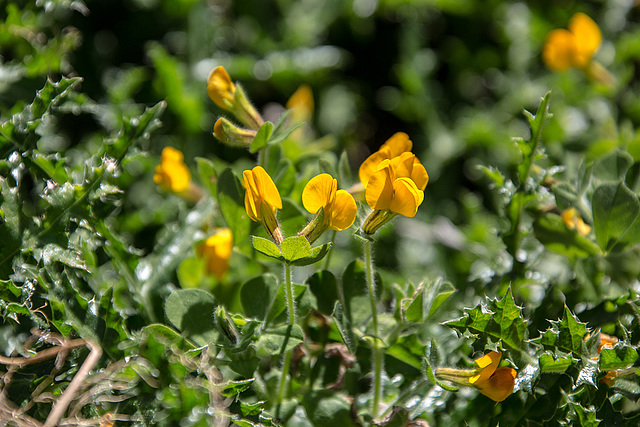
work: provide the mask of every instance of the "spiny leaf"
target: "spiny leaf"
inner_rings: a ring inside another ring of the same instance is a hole
[[[551,321],[552,327],[542,333],[540,337],[532,341],[536,342],[551,350],[559,350],[570,353],[578,357],[587,353],[584,341],[584,338],[587,333],[586,324],[579,321],[565,305],[565,313],[563,319],[556,321]]]

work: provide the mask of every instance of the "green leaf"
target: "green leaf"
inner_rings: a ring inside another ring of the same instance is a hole
[[[339,393],[329,390],[311,390],[303,401],[306,412],[313,426],[333,426],[350,427],[355,425],[352,420],[351,411],[352,404],[349,399]]]
[[[312,247],[310,255],[306,257],[300,258],[292,262],[292,265],[299,266],[305,266],[313,264],[319,261],[324,258],[329,251],[333,243],[329,242],[320,246]]]
[[[603,182],[608,181],[616,182],[622,180],[624,180],[628,170],[634,162],[633,157],[627,151],[615,150],[598,159],[594,164],[593,175]]]
[[[453,328],[462,333],[466,331],[478,335],[486,343],[499,340],[508,347],[515,350],[521,350],[524,346],[524,342],[527,336],[527,326],[522,314],[522,308],[516,305],[510,287],[504,297],[500,300],[487,298],[487,303],[488,307],[481,305],[471,309],[465,309],[465,316],[457,320],[446,322],[445,325]]]
[[[570,356],[560,356],[554,357],[554,355],[549,352],[545,352],[540,356],[539,361],[540,372],[545,373],[561,373],[566,371],[574,362],[573,358],[569,355]]]
[[[279,247],[271,240],[256,236],[252,236],[252,244],[255,250],[265,255],[283,262],[285,259]]]
[[[345,309],[345,314],[350,324],[357,328],[362,327],[371,317],[371,308],[364,269],[364,264],[358,260],[354,260],[346,267],[342,277]],[[376,273],[375,278],[376,289],[381,289],[383,285],[380,278]]]
[[[534,233],[535,237],[548,248],[548,249],[566,256],[570,259],[583,258],[593,255],[598,255],[602,253],[598,245],[593,241],[576,230],[568,228],[559,215],[551,214],[547,214],[536,219],[533,225]]]
[[[263,350],[270,355],[279,355],[291,350],[304,340],[304,333],[302,329],[299,325],[284,325],[273,329],[267,330],[260,334],[256,343],[256,348]]]
[[[315,273],[307,279],[306,283],[315,298],[314,305],[321,312],[326,315],[331,315],[335,305],[339,300],[339,292],[336,278],[331,272],[324,270]]]
[[[584,338],[587,333],[586,324],[579,321],[565,305],[565,311],[563,319],[558,321],[551,321],[552,327],[542,333],[540,337],[532,340],[542,345],[550,350],[560,350],[567,353],[572,353],[578,358],[587,353],[585,346]]]
[[[446,390],[451,391],[457,391],[459,387],[440,380],[435,376],[434,371],[434,367],[438,367],[440,363],[440,358],[437,349],[435,340],[432,337],[432,339],[426,350],[427,355],[423,359],[423,373],[433,384],[437,385]]]
[[[217,391],[225,397],[231,397],[235,398],[241,393],[249,389],[255,380],[253,377],[249,379],[237,380],[230,380],[222,384],[217,384]]]
[[[640,202],[637,195],[630,190],[623,182],[601,184],[594,192],[592,198],[593,219],[595,232],[598,243],[602,249],[608,252],[614,249],[622,249],[628,245],[634,245],[640,241],[640,227],[638,218],[640,213]]]
[[[578,195],[576,189],[570,184],[566,182],[560,182],[552,187],[558,208],[561,210],[565,210],[571,207],[575,206],[578,199]]]
[[[496,188],[502,188],[505,182],[505,178],[503,174],[497,169],[493,167],[488,167],[480,164],[479,168],[493,183]]]
[[[141,332],[144,334],[151,334],[157,337],[161,337],[162,341],[171,343],[175,344],[184,351],[192,350],[197,347],[194,346],[181,335],[173,329],[165,325],[159,324],[151,324],[144,327]]]
[[[247,281],[242,287],[240,291],[240,299],[245,316],[256,318],[256,319],[265,320],[271,306],[272,306],[278,292],[279,286],[276,277],[270,274],[266,274]]]
[[[215,308],[217,304],[212,294],[200,289],[182,289],[172,292],[166,300],[165,305],[165,311],[167,318],[177,329],[181,331],[190,339],[198,345],[203,346],[217,341],[219,334],[214,324],[213,315]]]
[[[293,236],[287,238],[283,240],[280,246],[285,262],[293,263],[295,261],[304,258],[309,258],[311,255],[311,247],[309,241],[303,236]]]
[[[266,146],[270,138],[273,131],[273,123],[267,121],[259,128],[256,135],[250,145],[249,149],[251,153],[255,153]]]
[[[246,240],[250,233],[251,221],[246,211],[244,203],[244,189],[240,181],[232,170],[227,168],[219,176],[217,182],[217,198],[220,210],[227,226],[231,229],[235,244],[239,245]]]
[[[218,180],[216,176],[216,171],[213,162],[209,159],[201,157],[196,157],[195,159],[197,166],[198,175],[201,182],[211,195],[217,196],[219,201],[219,196],[218,192],[217,187]]]
[[[615,370],[627,368],[633,365],[638,359],[638,353],[636,349],[627,345],[619,343],[612,348],[602,348],[599,359],[599,367],[601,371]]]
[[[518,170],[520,181],[520,185],[525,185],[538,150],[542,137],[542,133],[544,121],[552,115],[548,111],[551,92],[547,92],[542,99],[539,107],[535,115],[525,110],[524,113],[528,120],[531,131],[531,139],[525,143],[524,142],[518,143],[523,155],[523,162],[518,166]]]

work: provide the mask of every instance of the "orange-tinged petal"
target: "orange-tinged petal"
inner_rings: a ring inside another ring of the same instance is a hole
[[[393,175],[389,161],[390,160],[384,160],[381,167],[370,177],[366,186],[365,198],[370,207],[375,210],[382,210],[389,209],[392,200],[394,196]]]
[[[333,204],[335,199],[337,188],[337,180],[330,175],[325,173],[313,177],[307,184],[303,190],[302,195],[302,203],[306,210],[313,214],[314,214],[321,208],[331,207]]]
[[[229,75],[223,66],[219,66],[212,70],[207,79],[207,93],[212,101],[221,108],[225,109],[229,109],[234,100],[236,88]]]
[[[587,66],[592,57],[599,47],[602,41],[602,35],[598,26],[590,17],[583,13],[576,13],[570,20],[568,26],[569,31],[574,34],[577,42],[577,54],[575,58],[575,65],[580,68]]]
[[[418,207],[422,202],[424,198],[424,193],[416,187],[415,183],[409,178],[403,177],[395,180],[393,184],[394,195],[389,207],[391,211],[407,217],[412,217],[416,215]]]
[[[357,205],[352,195],[345,190],[338,190],[336,193],[333,208],[330,213],[329,228],[340,231],[349,228],[355,220],[357,212]]]
[[[576,36],[572,33],[563,29],[557,29],[550,32],[547,37],[544,45],[542,55],[543,61],[548,68],[554,71],[565,71],[574,65],[575,57],[578,51]]]
[[[506,399],[513,391],[515,380],[517,373],[513,368],[504,366],[497,368],[487,381],[475,383],[482,394],[497,402],[500,402]]]
[[[282,201],[278,190],[273,181],[266,171],[260,166],[255,166],[252,170],[254,180],[257,192],[260,196],[260,198],[272,207],[278,209],[282,209]]]

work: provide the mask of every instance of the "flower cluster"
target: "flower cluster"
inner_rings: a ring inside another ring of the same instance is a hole
[[[412,143],[407,134],[399,132],[386,141],[381,148],[366,159],[362,164],[359,170],[359,178],[365,189],[365,198],[368,205],[373,211],[365,220],[361,230],[366,234],[372,234],[397,214],[409,217],[415,216],[418,208],[424,199],[424,190],[427,185],[429,177],[425,168],[411,151]]]

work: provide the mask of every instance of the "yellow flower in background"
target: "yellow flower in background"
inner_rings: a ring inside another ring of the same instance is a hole
[[[394,213],[409,217],[415,216],[418,208],[424,199],[424,193],[411,178],[405,176],[397,177],[392,167],[390,160],[386,159],[380,163],[376,172],[372,174],[367,183],[365,197],[368,204],[373,210],[388,210]]]
[[[372,174],[376,172],[380,163],[384,160],[397,157],[406,152],[410,152],[412,148],[412,142],[406,133],[398,132],[390,138],[381,146],[379,150],[367,158],[362,164],[359,169],[359,177],[362,184],[366,187],[368,181]]]
[[[583,13],[577,13],[569,20],[568,30],[562,29],[557,29],[550,32],[544,44],[542,55],[545,65],[550,69],[554,71],[564,71],[572,67],[586,69],[590,66],[593,56],[600,46],[602,39],[602,35],[598,26],[590,17]]]
[[[285,108],[291,110],[291,120],[295,123],[309,122],[314,112],[314,102],[313,93],[310,86],[302,83],[291,96],[287,102]]]
[[[515,380],[517,373],[513,368],[505,366],[499,367],[502,354],[493,350],[491,352],[475,360],[480,370],[477,374],[469,378],[469,383],[478,388],[482,394],[497,402],[505,400],[513,391]]]
[[[212,70],[207,79],[207,92],[211,100],[222,109],[228,110],[232,110],[235,101],[236,87],[224,67],[218,66]]]
[[[590,233],[591,227],[583,222],[578,213],[576,208],[572,207],[562,212],[561,216],[563,221],[567,227],[571,229],[575,229],[579,233],[586,236]]]
[[[227,271],[229,267],[229,263],[233,246],[233,236],[231,230],[227,228],[220,228],[211,236],[198,246],[197,251],[198,255],[205,260],[206,269],[207,273],[212,274],[220,280]]]
[[[351,226],[355,220],[357,212],[357,205],[352,195],[345,190],[337,190],[337,180],[328,174],[324,173],[311,179],[304,188],[302,194],[302,202],[305,209],[316,216],[298,235],[305,236],[312,243],[328,228],[339,231],[347,228]]]
[[[191,175],[189,170],[184,161],[184,157],[181,151],[171,147],[165,147],[162,152],[161,157],[161,164],[155,167],[154,182],[167,191],[178,193],[183,193],[188,189],[191,181]]]
[[[277,209],[282,209],[282,201],[278,190],[271,178],[261,166],[257,166],[252,169],[243,171],[243,175],[245,190],[245,208],[250,218],[254,221],[262,223],[269,234],[278,244],[282,242],[282,235],[277,221],[275,215]]]

